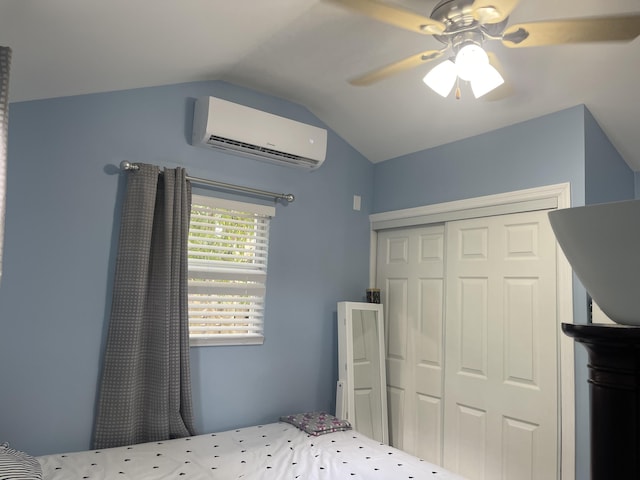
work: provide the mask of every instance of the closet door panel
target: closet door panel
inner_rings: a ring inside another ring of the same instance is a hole
[[[417,436],[419,439],[416,450],[416,456],[424,459],[431,458],[441,458],[441,454],[442,444],[441,440],[442,436],[442,401],[440,397],[435,397],[427,395],[417,394],[417,413],[418,422],[417,429]]]
[[[447,224],[446,328],[444,394],[444,466],[473,480],[552,479],[558,475],[558,331],[556,317],[556,244],[544,211],[457,221]]]
[[[457,472],[465,477],[485,480],[484,474],[486,466],[487,412],[474,406],[470,406],[461,404],[456,404],[450,420],[452,423],[446,427],[452,430],[455,436],[455,440],[459,447],[455,452],[453,463]]]
[[[420,279],[419,284],[419,315],[418,334],[416,338],[417,347],[416,352],[416,372],[415,376],[417,392],[430,391],[440,396],[441,394],[442,356],[442,330],[443,308],[442,301],[444,289],[443,279]]]
[[[379,232],[378,236],[377,281],[386,310],[387,332],[388,401],[390,412],[390,437],[392,445],[435,463],[441,463],[442,399],[442,370],[443,360],[442,337],[444,250],[444,227],[440,225]]]
[[[404,415],[409,377],[407,370],[407,330],[408,278],[388,278],[382,290],[383,302],[386,308],[386,350],[387,382],[389,417],[390,421],[389,430],[390,444],[404,450]]]

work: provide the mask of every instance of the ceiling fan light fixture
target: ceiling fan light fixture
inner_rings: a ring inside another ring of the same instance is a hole
[[[456,81],[458,75],[456,65],[450,60],[446,60],[435,67],[428,72],[423,79],[424,83],[437,93],[443,97],[447,97],[451,91]]]
[[[457,69],[457,73],[461,80],[470,81],[476,76],[478,72],[484,69],[486,65],[489,65],[489,61],[488,56],[482,47],[475,43],[469,43],[462,47],[458,52],[455,58],[455,65]]]
[[[483,68],[479,70],[470,82],[472,91],[476,99],[490,92],[504,83],[504,79],[496,69],[488,63]]]

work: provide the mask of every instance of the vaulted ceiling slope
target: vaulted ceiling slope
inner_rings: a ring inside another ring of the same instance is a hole
[[[347,80],[416,53],[443,46],[437,40],[383,23],[321,0],[51,0],[0,0],[0,44],[13,47],[10,93],[12,102],[219,78],[304,105],[373,163],[472,136],[579,104],[585,104],[631,168],[640,172],[640,107],[637,78],[640,73],[640,38],[628,43],[603,43],[510,49],[495,41],[485,47],[499,59],[507,84],[501,98],[476,99],[463,84],[461,100],[440,97],[424,85],[422,78],[434,64],[427,64],[363,88],[350,85]],[[640,13],[638,0],[522,0],[510,16],[509,24],[541,20]],[[427,16],[438,2],[433,0],[388,1]]]

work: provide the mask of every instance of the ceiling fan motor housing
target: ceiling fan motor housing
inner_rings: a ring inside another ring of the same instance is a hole
[[[498,23],[488,24],[484,24],[478,21],[474,16],[473,5],[475,0],[442,0],[435,7],[430,16],[433,20],[437,20],[445,25],[447,30],[442,34],[433,36],[440,42],[451,46],[455,54],[465,45],[471,43],[482,45],[485,37],[494,38],[499,37],[504,29],[508,21],[508,17]]]
[[[465,31],[454,35],[449,39],[454,56],[465,46],[471,44],[482,46],[484,38],[482,32],[478,31]]]
[[[475,21],[472,14],[472,10],[473,0],[441,0],[434,8],[430,16],[434,20],[436,20],[448,26],[453,25],[460,27],[461,26],[470,26]]]

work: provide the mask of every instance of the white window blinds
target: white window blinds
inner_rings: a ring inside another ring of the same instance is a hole
[[[267,271],[269,228],[270,219],[275,215],[275,207],[226,200],[198,195],[193,195],[189,236],[189,271],[188,290],[190,345],[241,344],[263,344],[263,324]]]

